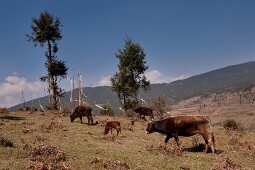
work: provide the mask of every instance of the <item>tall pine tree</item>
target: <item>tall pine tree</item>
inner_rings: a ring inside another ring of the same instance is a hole
[[[116,72],[111,79],[113,91],[117,93],[118,97],[120,100],[124,109],[126,110],[135,107],[138,102],[138,97],[137,97],[140,89],[146,90],[145,91],[150,89],[150,83],[146,78],[144,74],[144,72],[149,68],[147,67],[145,57],[146,55],[143,49],[138,43],[134,43],[131,39],[127,37],[125,41],[125,45],[123,49],[121,51],[120,48],[116,54],[115,53],[116,57],[119,61],[118,68],[120,70]]]
[[[28,41],[34,42],[34,46],[37,46],[38,44],[42,47],[46,46],[47,48],[46,52],[45,53],[46,60],[45,65],[47,69],[47,75],[41,77],[41,80],[45,82],[46,81],[48,82],[49,100],[50,107],[52,107],[55,109],[59,108],[58,107],[58,97],[60,97],[63,91],[64,90],[60,88],[59,83],[61,79],[66,78],[67,74],[68,67],[66,66],[65,62],[58,59],[56,55],[56,54],[58,50],[57,41],[61,40],[62,37],[60,27],[62,26],[59,18],[57,18],[53,16],[47,12],[42,12],[44,13],[41,13],[39,18],[32,18],[32,22],[31,27],[32,31],[30,35],[26,34],[27,38],[28,36]]]

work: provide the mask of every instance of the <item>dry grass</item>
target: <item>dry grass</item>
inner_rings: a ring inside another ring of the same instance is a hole
[[[79,169],[133,169],[137,170],[158,169],[255,169],[255,135],[254,130],[249,129],[255,121],[254,116],[249,108],[239,108],[235,110],[231,109],[233,106],[229,100],[228,105],[221,104],[220,109],[213,105],[207,109],[212,111],[211,119],[214,124],[213,128],[216,141],[216,156],[211,153],[203,153],[204,142],[201,136],[195,136],[192,138],[180,138],[182,152],[180,152],[174,140],[170,139],[167,145],[164,144],[164,136],[157,133],[147,135],[144,131],[147,122],[130,118],[99,116],[94,116],[94,120],[100,123],[93,126],[89,126],[85,123],[81,124],[78,119],[71,123],[69,117],[62,116],[57,114],[46,112],[42,114],[38,111],[31,114],[24,112],[9,113],[8,116],[0,117],[0,136],[10,140],[14,145],[14,147],[0,147],[0,169]],[[245,127],[243,132],[235,131],[226,131],[220,124],[229,117],[238,119]],[[116,136],[116,131],[112,131],[114,135],[103,135],[105,123],[111,120],[117,120],[121,122],[122,132],[119,136]],[[188,112],[195,113],[195,109],[199,102],[188,102],[172,107],[176,109],[173,113],[180,112],[181,107],[183,112]],[[242,110],[242,115],[236,114]],[[229,114],[232,110],[234,115]],[[249,120],[247,125],[245,120]]]

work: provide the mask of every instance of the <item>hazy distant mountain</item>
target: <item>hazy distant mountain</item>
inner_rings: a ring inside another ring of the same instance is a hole
[[[158,96],[164,95],[168,99],[170,98],[176,101],[199,95],[207,95],[210,93],[219,93],[227,91],[233,92],[255,85],[255,62],[249,62],[247,63],[230,66],[187,78],[187,79],[175,81],[170,83],[158,84],[152,84],[150,91],[145,93],[141,92],[140,96],[148,102],[149,101]],[[112,91],[111,87],[107,86],[100,87],[85,87],[84,92],[87,96],[86,101],[93,106],[93,112],[99,112],[99,109],[95,107],[94,103],[101,104],[106,104],[112,107],[115,112],[119,112],[119,102],[116,94]],[[66,106],[70,106],[69,97],[70,99],[70,92],[66,92],[63,97],[64,105]],[[33,107],[38,107],[39,100],[37,98],[36,100],[30,101],[26,103],[26,106]],[[46,105],[47,101],[47,97],[40,98],[41,105]],[[11,110],[15,110],[21,106],[17,105],[8,109]],[[73,93],[77,94],[77,88]],[[77,95],[73,97],[77,99]]]

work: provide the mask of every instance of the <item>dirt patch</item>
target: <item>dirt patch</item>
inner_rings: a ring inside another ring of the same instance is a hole
[[[42,142],[47,141],[47,138],[41,135],[39,135],[35,136],[35,137],[38,142]]]
[[[240,141],[241,147],[241,154],[245,156],[252,157],[254,158],[255,156],[255,142],[249,141],[242,141],[241,143]]]
[[[124,161],[120,160],[113,160],[107,159],[103,159],[99,157],[94,157],[94,158],[91,163],[92,163],[92,165],[96,167],[103,168],[111,170],[116,170],[114,169],[123,170],[130,169],[128,165]]]
[[[240,170],[242,169],[241,165],[238,165],[240,164],[234,162],[227,157],[222,157],[224,158],[220,158],[220,159],[217,165],[216,165],[209,170],[224,170],[222,169],[227,170]]]

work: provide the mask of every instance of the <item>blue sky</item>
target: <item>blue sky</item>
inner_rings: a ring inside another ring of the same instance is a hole
[[[2,0],[0,8],[0,18],[1,22],[0,37],[0,107],[13,105],[21,102],[21,91],[24,90],[26,100],[44,95],[46,86],[39,81],[39,77],[46,74],[44,48],[34,47],[32,43],[27,41],[25,34],[31,33],[31,18],[39,17],[40,13],[46,11],[60,19],[63,25],[61,29],[63,36],[62,40],[58,42],[59,47],[58,58],[67,62],[70,74],[81,72],[83,76],[84,86],[92,86],[109,85],[109,79],[117,70],[118,61],[115,57],[115,52],[124,47],[124,40],[126,36],[131,37],[133,41],[139,43],[144,49],[146,53],[146,60],[149,67],[146,75],[152,83],[162,83],[184,78],[227,66],[255,60],[255,0],[216,0],[212,1],[206,0],[130,0],[126,1],[108,0],[72,0],[25,0]],[[68,90],[69,81],[63,81],[63,86]]]

